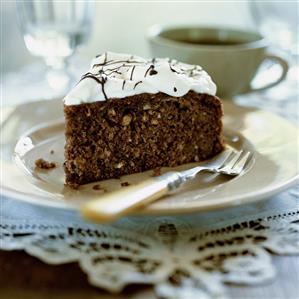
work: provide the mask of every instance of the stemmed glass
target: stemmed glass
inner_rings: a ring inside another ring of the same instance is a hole
[[[74,53],[77,47],[85,43],[90,36],[92,28],[95,2],[72,0],[66,1],[44,0],[17,0],[16,5],[20,30],[22,32],[26,46],[32,55],[42,57],[47,65],[48,69],[46,76],[48,83],[52,89],[52,94],[56,96],[64,94],[73,82],[71,74],[68,70],[68,60]]]

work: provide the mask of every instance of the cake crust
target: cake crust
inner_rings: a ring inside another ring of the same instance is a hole
[[[122,98],[77,105],[64,105],[64,110],[66,126],[65,164],[66,184],[72,187],[91,182],[114,178],[166,166],[171,167],[191,162],[200,161],[213,157],[223,149],[222,130],[222,119],[223,112],[220,100],[215,96],[189,91],[186,95],[179,97],[170,96],[164,93],[151,94],[145,93]]]

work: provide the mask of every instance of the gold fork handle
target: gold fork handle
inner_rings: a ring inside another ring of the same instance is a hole
[[[114,192],[111,192],[106,195],[101,196],[101,198],[91,201],[83,205],[81,209],[81,213],[84,218],[91,221],[104,223],[113,221],[149,204],[165,195],[168,191],[179,187],[182,182],[182,180],[179,174],[175,172],[152,178],[147,180],[139,184],[126,187]]]

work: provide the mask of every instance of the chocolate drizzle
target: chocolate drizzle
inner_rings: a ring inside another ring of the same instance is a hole
[[[154,65],[150,65],[146,71],[144,75],[144,77],[146,77],[149,71],[154,68]]]
[[[107,78],[105,77],[103,77],[100,84],[101,84],[103,94],[105,98],[105,100],[108,100],[108,98],[105,91],[104,86],[105,82],[106,84]]]
[[[84,80],[82,79],[90,78],[94,80],[98,83],[101,84],[101,80],[99,79],[95,76],[91,74],[86,74],[83,76],[82,77],[80,81]]]
[[[138,81],[134,86],[134,88],[132,89],[135,89],[141,82],[142,84],[142,81]]]
[[[83,79],[89,78],[94,80],[101,85],[102,91],[106,101],[107,99],[108,101],[108,98],[106,94],[104,86],[107,80],[107,78],[102,76],[101,78],[96,77],[94,74],[88,73],[83,76],[82,77],[80,81],[85,80]]]
[[[134,86],[130,90],[135,90],[138,85],[143,83],[142,77],[153,76],[159,75],[160,68],[164,68],[169,66],[169,68],[173,73],[186,76],[192,78],[197,78],[203,70],[198,66],[193,66],[176,61],[172,59],[160,59],[154,58],[150,60],[146,60],[133,55],[123,55],[106,52],[101,55],[97,55],[95,63],[92,66],[90,71],[83,75],[79,82],[85,79],[92,79],[101,85],[101,90],[106,101],[108,97],[105,89],[105,85],[108,80],[113,80],[113,84],[117,84],[119,81],[119,89],[125,90],[130,92],[129,86]],[[133,81],[133,85],[127,85],[127,89],[125,87],[128,80]],[[175,93],[179,92],[178,88],[174,85],[173,90]],[[154,80],[149,82],[155,82]]]
[[[158,74],[158,73],[155,69],[151,69],[149,73],[150,77],[151,76]]]
[[[136,66],[134,65],[131,72],[130,79],[131,81],[133,78],[133,74]]]
[[[171,71],[176,73],[179,74],[179,72],[172,67],[170,63],[169,62],[169,66]]]
[[[107,52],[105,52],[104,55],[104,63],[108,62],[107,61]]]

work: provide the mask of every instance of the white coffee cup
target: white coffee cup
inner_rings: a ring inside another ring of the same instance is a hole
[[[148,39],[152,53],[154,57],[167,57],[187,63],[201,65],[210,75],[218,87],[217,94],[226,98],[230,98],[235,95],[265,89],[274,86],[281,82],[286,76],[288,69],[288,65],[285,59],[281,57],[268,52],[268,41],[260,34],[256,32],[236,30],[232,29],[192,27],[164,27],[156,25],[149,29]],[[266,60],[271,60],[280,65],[282,70],[280,76],[276,80],[258,88],[254,88],[251,84],[260,66]]]

